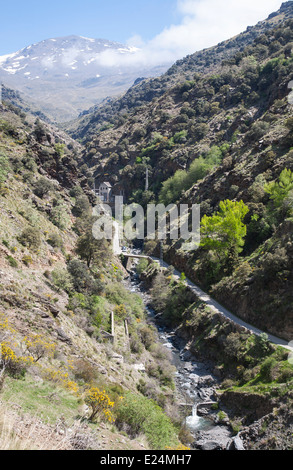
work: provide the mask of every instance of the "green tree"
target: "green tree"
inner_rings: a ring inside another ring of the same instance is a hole
[[[102,261],[107,260],[110,255],[110,251],[109,247],[108,242],[104,239],[99,240],[94,237],[92,231],[92,226],[89,220],[96,220],[93,218],[89,218],[86,223],[85,229],[77,241],[76,249],[76,253],[80,256],[80,258],[86,261],[88,267],[90,267],[93,263],[98,264]]]
[[[85,264],[79,260],[75,259],[69,262],[67,267],[68,271],[71,276],[71,281],[73,285],[75,291],[82,294],[87,293],[87,300],[89,295],[100,295],[103,290],[103,286],[101,281],[93,276],[92,274]],[[87,307],[85,303],[82,307],[83,308]]]
[[[208,152],[193,160],[188,170],[177,170],[174,175],[166,180],[163,185],[159,195],[159,201],[167,205],[171,203],[175,203],[180,197],[182,193],[190,188],[200,180],[204,178],[212,169],[221,163],[223,156],[223,152],[227,152],[227,147],[223,145],[223,150],[215,145],[210,148]]]
[[[52,223],[62,230],[66,230],[70,225],[70,223],[71,223],[69,214],[68,214],[66,205],[60,200],[58,201],[57,201],[55,206],[52,209],[50,217]]]
[[[219,211],[211,216],[203,216],[201,223],[201,248],[214,251],[218,254],[219,258],[225,258],[230,254],[240,253],[244,244],[244,237],[246,236],[247,230],[246,226],[243,222],[244,217],[250,211],[243,201],[234,201],[226,200],[220,202]]]
[[[34,184],[34,192],[38,197],[42,198],[49,193],[49,192],[54,190],[54,185],[51,181],[44,177],[40,177]]]
[[[282,206],[285,200],[293,189],[293,175],[292,171],[288,169],[284,169],[280,175],[279,180],[268,183],[264,186],[265,192],[270,195],[270,198],[273,202],[275,207],[278,208]]]
[[[55,150],[59,157],[62,158],[64,156],[65,152],[65,144],[60,143],[56,143],[55,146]]]
[[[164,182],[159,196],[160,202],[161,202],[167,205],[176,202],[179,198],[183,190],[187,190],[186,184],[187,172],[184,170],[178,170],[175,174]]]
[[[73,287],[71,277],[69,273],[66,269],[62,269],[61,267],[58,267],[53,270],[51,274],[54,285],[59,289],[57,290],[63,290],[69,293],[73,290]]]
[[[79,217],[88,216],[90,213],[90,209],[91,207],[87,196],[85,195],[81,195],[76,198],[76,199],[74,207],[72,209],[72,213],[75,217]]]
[[[189,188],[195,184],[198,181],[204,178],[209,172],[211,168],[210,164],[206,159],[201,156],[200,157],[196,159],[191,163],[187,176],[186,181],[186,185]]]

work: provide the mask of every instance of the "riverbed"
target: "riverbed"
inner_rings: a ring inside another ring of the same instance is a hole
[[[186,427],[194,438],[194,447],[200,449],[205,450],[226,449],[233,435],[227,425],[217,425],[217,411],[215,390],[218,383],[217,379],[212,372],[212,365],[207,363],[200,362],[191,356],[190,352],[185,347],[185,342],[177,335],[175,331],[169,330],[158,321],[158,317],[152,308],[150,302],[150,295],[146,290],[136,273],[134,268],[126,282],[126,286],[129,290],[138,294],[142,297],[149,321],[155,326],[158,333],[159,340],[170,353],[170,359],[176,370],[174,379],[176,387],[176,399],[185,416]],[[212,402],[215,402],[214,411],[211,411],[212,407],[210,406]],[[208,403],[207,409],[205,409],[204,403]],[[201,408],[201,413],[197,412],[199,407]]]

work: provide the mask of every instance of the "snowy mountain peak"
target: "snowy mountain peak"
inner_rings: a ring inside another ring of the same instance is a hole
[[[0,57],[0,81],[7,85],[20,91],[39,103],[43,112],[56,119],[62,121],[74,118],[81,112],[100,102],[107,97],[117,95],[127,90],[139,76],[149,77],[159,75],[168,67],[154,69],[150,66],[143,70],[136,66],[135,62],[126,58],[134,58],[135,54],[139,49],[116,42],[100,38],[95,39],[76,35],[52,38],[27,46],[16,52]]]
[[[136,52],[136,48],[126,46],[122,44],[102,39],[95,39],[78,36],[72,36],[48,39],[26,47],[17,52],[0,57],[0,69],[8,74],[12,75],[19,74],[24,76],[28,80],[55,72],[64,69],[68,72],[77,70],[81,71],[85,67],[103,65],[103,60],[110,51],[120,54],[130,54]]]

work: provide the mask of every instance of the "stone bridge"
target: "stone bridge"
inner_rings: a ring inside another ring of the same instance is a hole
[[[124,268],[128,271],[130,270],[131,266],[132,263],[134,259],[145,259],[148,261],[148,265],[154,262],[153,258],[149,256],[123,252],[122,254],[123,256],[123,261],[122,261]]]

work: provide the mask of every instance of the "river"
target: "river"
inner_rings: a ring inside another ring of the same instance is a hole
[[[213,376],[211,364],[200,362],[191,356],[188,350],[185,349],[185,342],[177,336],[175,332],[166,328],[160,324],[155,313],[150,304],[150,295],[144,287],[135,271],[135,267],[130,273],[130,277],[126,280],[126,286],[130,291],[138,294],[142,297],[149,320],[156,328],[159,340],[170,353],[170,360],[176,369],[175,377],[176,391],[178,403],[185,413],[186,418],[185,423],[189,431],[196,441],[199,449],[205,449],[205,445],[212,450],[226,447],[232,436],[231,432],[227,426],[219,425],[216,422],[217,411],[207,413],[208,418],[199,415],[197,411],[198,407],[204,408],[204,403],[210,403],[215,401],[215,387],[217,384],[217,379]]]

